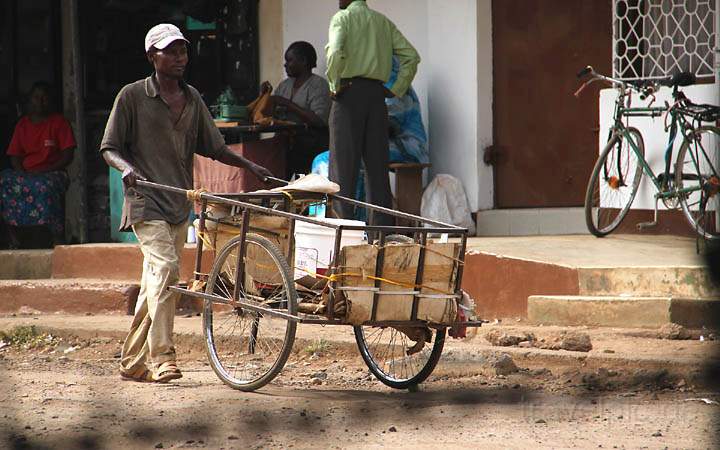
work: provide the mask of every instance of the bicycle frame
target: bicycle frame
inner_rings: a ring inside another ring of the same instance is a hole
[[[674,106],[656,107],[649,106],[643,107],[630,107],[629,89],[623,82],[607,78],[616,85],[619,93],[615,103],[615,109],[613,123],[609,133],[608,142],[615,134],[622,134],[626,142],[630,145],[645,173],[649,177],[656,189],[655,199],[661,199],[674,198],[681,194],[695,192],[700,188],[667,189],[667,183],[670,179],[670,171],[675,141],[679,130],[684,140],[688,140],[695,128],[687,120]],[[665,168],[662,175],[663,181],[654,172],[632,138],[627,126],[623,122],[623,118],[638,117],[649,117],[653,118],[662,116],[667,113],[671,118],[671,122],[665,131],[669,133],[665,156]],[[673,97],[676,101],[681,100],[685,97],[676,87],[673,92]],[[692,153],[693,163],[698,165]]]

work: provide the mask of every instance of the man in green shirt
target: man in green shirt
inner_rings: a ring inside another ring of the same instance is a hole
[[[326,48],[327,62],[327,75],[333,100],[329,121],[330,133],[330,179],[341,185],[340,195],[354,197],[361,157],[366,171],[366,192],[368,202],[383,207],[392,208],[392,199],[388,177],[389,146],[388,139],[388,120],[385,97],[403,96],[414,78],[420,58],[416,50],[388,18],[368,7],[365,0],[339,0],[340,11],[332,18],[329,30],[329,41]],[[382,85],[390,79],[393,55],[399,59],[400,68],[397,80],[389,90]],[[342,218],[353,218],[353,206],[334,202],[335,213]],[[393,225],[392,217],[380,215],[373,220],[374,225]]]

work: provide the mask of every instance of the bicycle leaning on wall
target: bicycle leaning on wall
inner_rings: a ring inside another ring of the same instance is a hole
[[[720,127],[703,125],[708,122],[715,123],[720,117],[720,108],[710,105],[693,104],[678,88],[695,84],[695,77],[692,73],[682,72],[663,80],[624,81],[599,74],[589,65],[578,74],[578,78],[589,77],[575,93],[576,98],[591,82],[600,81],[609,83],[618,90],[609,138],[595,165],[587,187],[585,202],[586,223],[590,233],[602,238],[617,228],[629,211],[638,191],[644,171],[656,189],[654,221],[637,224],[639,229],[657,225],[658,202],[662,201],[668,209],[681,209],[695,231],[704,239],[720,239]],[[631,117],[659,117],[665,114],[665,129],[668,134],[664,171],[656,176],[646,160],[643,136],[639,130],[626,124]],[[673,103],[660,107],[653,107],[654,95],[661,86],[671,87]],[[638,93],[641,100],[649,100],[646,107],[631,107],[632,93]],[[672,168],[673,148],[679,133],[683,140]]]

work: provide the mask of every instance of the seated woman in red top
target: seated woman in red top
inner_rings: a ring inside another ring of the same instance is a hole
[[[62,115],[51,111],[51,87],[47,83],[39,82],[34,84],[30,92],[29,113],[21,118],[16,127],[7,153],[10,157],[13,168],[0,172],[0,213],[9,229],[10,248],[17,248],[19,244],[16,227],[37,226],[49,227],[55,244],[64,240],[64,194],[68,184],[68,178],[64,170],[71,161],[76,144],[70,124]]]

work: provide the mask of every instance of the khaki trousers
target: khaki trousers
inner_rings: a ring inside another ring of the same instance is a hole
[[[167,289],[179,281],[180,258],[186,237],[188,223],[173,225],[161,220],[153,220],[139,223],[133,226],[133,230],[138,239],[144,258],[140,293],[138,297],[134,319],[122,349],[121,370],[127,373],[134,373],[142,368],[153,370],[162,363],[176,360],[176,355],[172,337],[176,302],[178,295]]]

